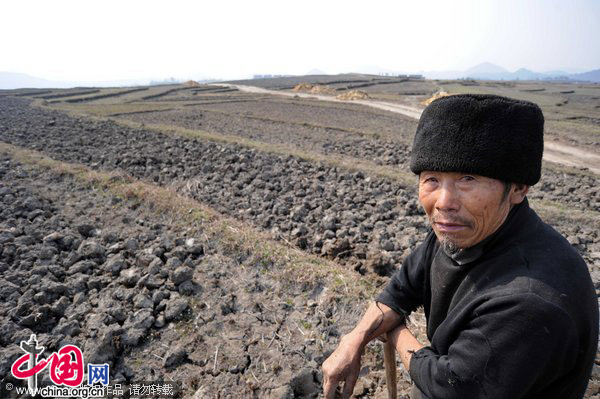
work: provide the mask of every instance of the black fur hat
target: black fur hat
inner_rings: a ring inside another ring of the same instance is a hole
[[[540,180],[543,149],[543,133],[544,119],[541,109],[534,103],[493,95],[480,95],[467,94],[443,97],[432,102],[424,111],[420,119],[413,142],[410,169],[418,175],[423,170],[471,173],[494,178],[505,181],[533,185]]]

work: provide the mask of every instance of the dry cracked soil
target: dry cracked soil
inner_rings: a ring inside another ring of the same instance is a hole
[[[49,354],[69,342],[83,348],[86,362],[110,364],[112,381],[181,381],[181,397],[212,398],[312,398],[321,396],[321,363],[360,316],[364,305],[426,233],[427,227],[412,185],[368,171],[346,169],[331,163],[257,149],[232,142],[187,137],[150,128],[151,124],[170,125],[248,139],[326,155],[334,154],[407,170],[408,142],[414,122],[400,116],[353,106],[321,106],[309,101],[279,100],[247,97],[242,102],[220,93],[221,99],[164,111],[126,113],[117,120],[79,116],[32,105],[30,99],[0,96],[0,299],[0,382],[21,383],[10,376],[10,365],[22,353],[17,344],[35,332]],[[549,166],[530,196],[534,207],[576,247],[589,265],[596,288],[600,293],[600,196],[596,176],[579,170]],[[380,344],[369,345],[355,397],[386,397]],[[600,396],[600,374],[596,365],[586,398]],[[189,201],[177,214],[160,205],[159,196],[166,196],[166,202]],[[407,397],[411,385],[404,370],[399,377],[401,397]],[[139,196],[137,183],[151,188],[153,195]],[[204,206],[212,216],[189,221]],[[417,314],[412,326],[422,334],[423,320]],[[145,124],[134,128],[119,122],[124,119]],[[160,97],[182,96],[182,90]],[[322,274],[306,277],[321,268]]]

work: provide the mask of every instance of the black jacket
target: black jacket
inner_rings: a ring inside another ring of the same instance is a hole
[[[598,303],[589,272],[582,258],[561,235],[539,218],[526,201],[512,209],[503,225],[487,239],[451,258],[441,248],[434,233],[430,232],[423,243],[409,256],[376,300],[387,305],[399,313],[408,314],[423,304],[427,322],[427,335],[432,345],[413,353],[409,371],[414,382],[426,397],[433,399],[470,398],[517,399],[521,398],[566,399],[583,397],[592,369],[598,342]]]

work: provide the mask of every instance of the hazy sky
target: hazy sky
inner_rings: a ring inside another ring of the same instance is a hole
[[[313,69],[334,73],[348,72],[371,66],[400,71],[463,70],[485,61],[497,64],[512,71],[524,67],[542,72],[552,70],[580,71],[600,68],[600,0],[529,0],[351,1],[305,0],[296,2],[279,0],[214,1],[58,0],[47,1],[7,0],[0,3],[0,71],[20,72],[52,80],[104,80],[150,78],[227,78],[242,77],[257,73],[304,74]]]

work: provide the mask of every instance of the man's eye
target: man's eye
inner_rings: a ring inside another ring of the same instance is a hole
[[[472,181],[476,179],[472,176],[466,175],[467,176],[463,176],[462,179],[464,181]]]

